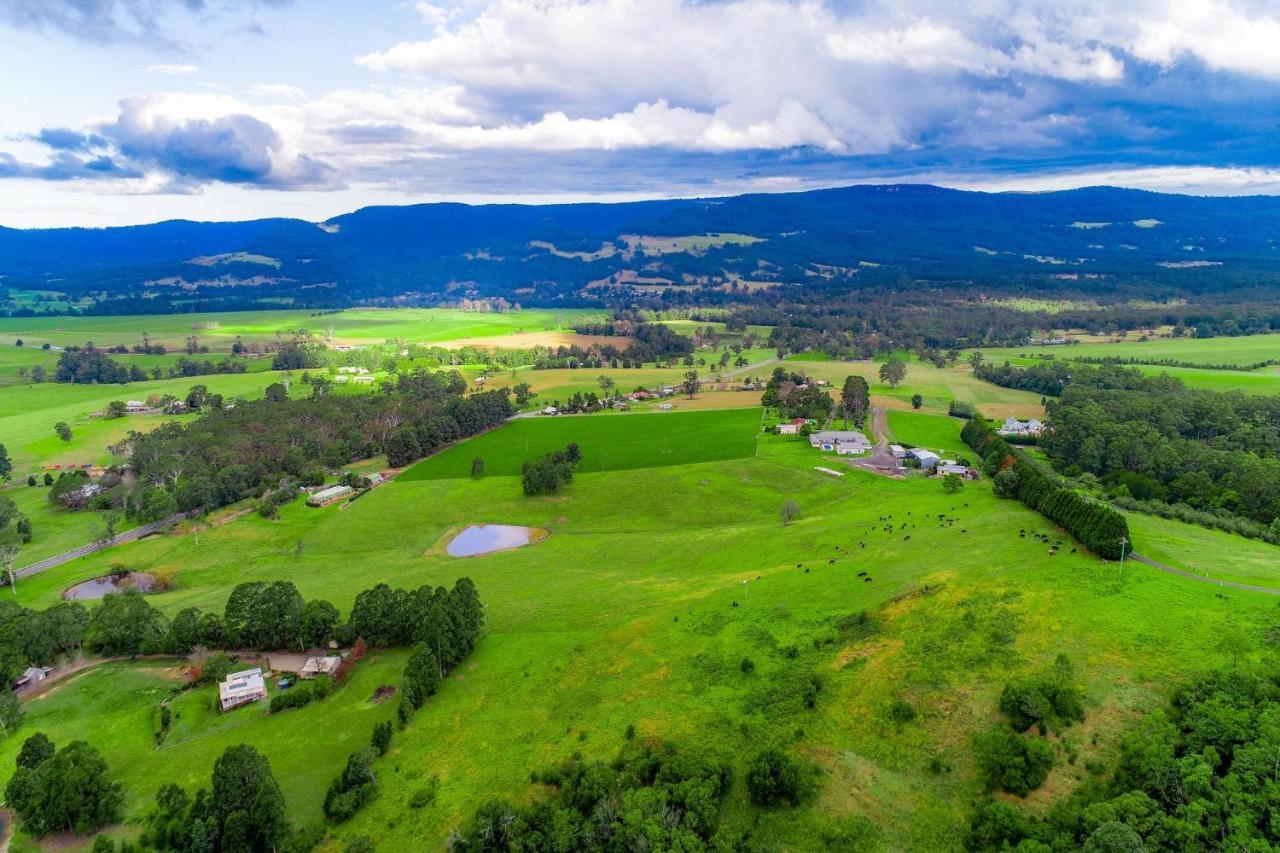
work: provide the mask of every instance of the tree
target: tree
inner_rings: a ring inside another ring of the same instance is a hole
[[[5,790],[6,803],[17,812],[26,831],[38,838],[54,831],[65,831],[83,835],[120,820],[124,797],[121,786],[112,780],[106,763],[95,749],[85,741],[74,741],[32,766],[19,765]]]
[[[692,398],[699,393],[702,384],[698,377],[697,370],[690,370],[685,373],[685,377],[682,386],[682,390],[687,397]]]
[[[13,468],[11,459],[4,444],[0,442],[0,481],[6,482],[11,479]]]
[[[911,399],[911,404],[913,408],[917,410],[921,408],[923,403],[923,399],[922,395],[918,394],[914,394]]]
[[[229,746],[217,760],[213,768],[207,818],[214,838],[220,839],[219,850],[270,851],[277,850],[288,833],[284,798],[274,777],[267,759],[250,745]]]
[[[267,386],[264,397],[267,401],[275,403],[285,402],[289,399],[287,389],[284,384],[277,382]]]
[[[1002,790],[1023,798],[1043,783],[1053,765],[1053,748],[1041,737],[1022,737],[1005,726],[997,726],[975,738],[975,753],[980,775],[988,791]]]
[[[393,728],[391,721],[387,720],[376,724],[373,731],[371,739],[371,744],[377,751],[379,755],[385,755],[389,750],[392,738]]]
[[[120,514],[112,509],[104,512],[101,519],[102,523],[102,527],[95,542],[103,545],[111,543],[115,538],[117,534],[117,529],[120,519]]]
[[[781,507],[781,517],[783,525],[790,525],[800,514],[800,506],[793,500],[785,500]]]
[[[407,465],[422,456],[422,452],[415,430],[410,427],[404,427],[392,434],[386,445],[386,452],[389,466],[397,468]]]
[[[615,381],[611,376],[605,375],[601,375],[596,379],[602,393],[602,397],[606,402],[611,399],[611,395],[616,385]]]
[[[879,368],[879,377],[881,381],[888,384],[895,390],[905,377],[907,372],[907,367],[905,363],[896,357],[891,357]]]
[[[484,475],[485,465],[483,458],[479,457],[475,457],[472,461],[471,470],[471,477],[478,479]]]
[[[862,376],[850,375],[845,379],[841,395],[841,407],[845,419],[861,423],[870,408],[869,393],[869,388],[866,381]]]
[[[159,651],[167,632],[166,618],[148,603],[141,594],[134,590],[107,596],[93,612],[89,636],[89,644],[101,653],[111,656],[122,655],[135,656]]]
[[[1016,498],[1018,493],[1019,478],[1016,470],[1011,467],[996,473],[993,479],[994,492],[997,497],[1006,498]]]
[[[33,768],[54,755],[56,751],[54,743],[42,732],[36,732],[24,741],[17,757],[16,762],[18,767]]]
[[[947,473],[941,479],[942,486],[944,491],[949,494],[953,494],[962,490],[964,486],[963,478],[959,475],[954,473]]]
[[[758,805],[770,806],[785,802],[795,806],[802,798],[804,783],[802,769],[796,761],[778,748],[769,748],[757,754],[748,767],[746,784],[752,802]]]
[[[59,438],[64,442],[70,442],[72,438],[72,431],[69,425],[65,422],[61,422],[55,423],[55,431]]]
[[[522,407],[532,401],[537,395],[533,392],[530,384],[526,382],[522,382],[515,385],[512,390],[514,394],[516,405]]]
[[[0,733],[5,737],[20,725],[24,716],[18,697],[12,690],[4,689],[0,694]]]
[[[968,359],[968,361],[975,375],[979,372],[984,362],[984,357],[981,351],[975,350]]]
[[[123,417],[127,414],[127,405],[122,401],[116,400],[108,403],[104,414],[107,419],[115,419]]]
[[[337,608],[326,600],[312,600],[306,602],[302,609],[299,631],[299,647],[304,648],[322,646],[332,640],[336,634],[340,619]]]
[[[414,648],[405,666],[403,676],[402,689],[406,698],[413,708],[420,708],[431,695],[435,693],[441,679],[442,664],[427,643],[418,643]]]

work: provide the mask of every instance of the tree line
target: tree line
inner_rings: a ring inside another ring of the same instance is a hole
[[[1061,527],[1095,553],[1110,559],[1118,559],[1129,547],[1130,539],[1126,518],[1114,508],[1086,497],[1063,486],[1039,464],[999,436],[983,416],[975,416],[967,421],[961,433],[963,441],[984,460],[984,469],[995,478],[996,494],[1017,498]]]

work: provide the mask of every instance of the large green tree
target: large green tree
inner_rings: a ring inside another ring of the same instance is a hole
[[[210,830],[221,851],[273,851],[279,848],[289,831],[284,798],[266,757],[251,746],[243,744],[227,748],[214,764],[208,808]]]

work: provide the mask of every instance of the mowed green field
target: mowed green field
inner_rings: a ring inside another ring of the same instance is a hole
[[[1280,589],[1280,548],[1260,540],[1253,540],[1237,535],[1138,513],[1128,513],[1128,519],[1138,553],[1172,567],[1214,579]]]
[[[57,346],[78,345],[91,341],[98,346],[139,343],[145,332],[153,341],[174,348],[181,347],[188,336],[195,335],[212,350],[227,351],[238,335],[245,341],[265,341],[300,330],[322,335],[331,328],[335,338],[379,342],[400,336],[410,342],[433,343],[465,338],[492,337],[523,331],[531,332],[565,330],[578,321],[605,319],[607,312],[582,309],[525,309],[503,313],[465,311],[458,309],[384,309],[362,308],[322,314],[300,310],[108,317],[64,317],[0,318],[0,346],[8,346],[21,337],[29,348],[47,342]]]
[[[254,580],[291,580],[307,598],[324,597],[346,612],[359,591],[380,581],[403,586],[447,584],[463,574],[474,579],[487,608],[488,635],[377,763],[379,794],[353,821],[333,828],[339,844],[367,834],[384,850],[435,849],[481,804],[495,795],[528,801],[546,793],[528,775],[574,755],[608,761],[623,744],[626,730],[725,758],[736,770],[723,819],[750,828],[757,849],[817,850],[832,829],[860,818],[872,826],[866,849],[950,849],[980,791],[969,739],[998,719],[998,696],[1005,682],[1068,654],[1087,689],[1087,720],[1062,734],[1055,771],[1026,807],[1041,811],[1087,777],[1087,762],[1105,757],[1136,714],[1164,703],[1172,683],[1231,660],[1217,642],[1226,630],[1245,633],[1249,655],[1264,655],[1261,636],[1276,618],[1270,597],[1216,588],[1138,567],[1117,568],[1083,553],[1057,553],[1017,531],[1058,533],[1018,502],[994,499],[987,482],[969,483],[955,496],[923,476],[894,480],[854,469],[838,480],[812,470],[818,458],[804,443],[763,435],[754,456],[579,474],[561,496],[525,499],[517,477],[398,479],[342,509],[287,505],[276,522],[252,514],[228,525],[139,541],[67,564],[18,585],[19,601],[42,608],[57,601],[60,590],[117,562],[136,569],[177,568],[176,588],[150,598],[169,615],[188,605],[220,609],[234,584]],[[0,785],[23,736],[44,728],[59,742],[82,736],[101,748],[126,789],[129,817],[139,818],[162,781],[200,784],[223,746],[245,741],[267,751],[296,821],[315,820],[325,785],[389,707],[367,702],[377,685],[396,682],[398,661],[388,654],[384,664],[361,665],[354,683],[321,704],[270,719],[251,711],[215,718],[184,711],[182,736],[154,750],[149,711],[168,677],[151,669],[116,667],[74,680],[28,706],[27,721],[0,748]],[[819,795],[798,809],[756,810],[748,804],[743,775],[751,754],[774,744],[820,768]],[[477,557],[449,558],[442,546],[459,528],[478,521],[544,526],[552,534],[536,545]],[[842,619],[869,610],[879,628],[864,635],[843,632]],[[408,802],[433,776],[440,780],[436,804],[415,810]],[[900,698],[918,709],[915,723],[892,723],[888,708]],[[787,527],[778,520],[782,501],[795,500],[801,516]],[[812,708],[802,698],[811,676],[822,684]],[[600,424],[623,426],[644,416],[605,416]],[[935,758],[951,771],[929,772]]]
[[[404,481],[469,477],[473,458],[483,458],[486,475],[511,476],[520,474],[524,462],[563,448],[572,441],[578,444],[583,455],[579,468],[582,473],[677,465],[711,460],[743,458],[754,455],[761,422],[760,409],[728,409],[722,410],[623,415],[606,413],[592,415],[519,418],[504,427],[462,442],[413,466],[398,478]]]
[[[887,415],[889,430],[896,441],[940,452],[944,451],[954,454],[972,454],[961,439],[960,432],[964,424],[963,420],[944,415],[936,415],[910,411],[890,410]]]
[[[1198,338],[1188,337],[1137,341],[1088,343],[1072,346],[989,348],[982,351],[988,358],[998,361],[1011,356],[1050,353],[1059,358],[1070,358],[1075,356],[1132,358],[1151,361],[1168,359],[1201,364],[1249,365],[1273,359],[1280,360],[1280,333],[1233,337]]]

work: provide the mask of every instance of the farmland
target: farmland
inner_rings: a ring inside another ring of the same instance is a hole
[[[747,802],[739,761],[724,819],[755,824],[759,844],[807,849],[834,826],[861,818],[875,846],[920,849],[955,831],[977,789],[967,738],[994,719],[996,696],[1010,674],[1034,670],[1060,651],[1073,656],[1087,685],[1087,723],[1068,733],[1079,762],[1061,761],[1037,804],[1085,778],[1084,762],[1108,749],[1128,716],[1162,702],[1163,682],[1219,663],[1213,637],[1227,625],[1261,631],[1275,604],[1133,566],[1121,575],[1087,554],[1051,555],[1016,530],[1054,532],[1017,502],[997,501],[982,482],[953,497],[920,476],[897,481],[853,470],[841,481],[816,474],[806,443],[763,435],[755,455],[666,466],[581,473],[562,497],[524,499],[514,476],[399,479],[340,510],[287,505],[276,522],[252,515],[225,526],[146,540],[76,561],[18,585],[23,604],[46,606],[71,582],[102,573],[112,560],[143,570],[176,567],[176,587],[149,599],[170,614],[185,606],[220,607],[232,585],[249,580],[292,580],[306,597],[326,597],[345,611],[357,591],[377,581],[409,586],[472,576],[488,605],[489,632],[474,655],[396,740],[392,754],[380,764],[381,794],[354,821],[332,830],[341,840],[373,834],[394,850],[423,843],[434,848],[485,796],[535,796],[528,773],[577,753],[607,760],[622,746],[625,729],[734,757],[767,743],[784,744],[822,769],[821,795],[800,809],[756,813]],[[296,821],[314,820],[321,790],[351,746],[385,710],[366,701],[375,685],[396,679],[389,661],[360,669],[359,679],[322,703],[275,718],[239,712],[216,722],[184,709],[193,730],[156,751],[149,746],[151,706],[166,677],[143,664],[116,679],[112,669],[81,676],[33,705],[22,733],[45,727],[58,741],[85,735],[98,744],[127,788],[129,813],[140,814],[159,780],[173,778],[193,788],[224,743],[256,743],[270,756]],[[552,535],[534,546],[474,558],[448,558],[440,546],[452,532],[479,520],[547,527]],[[787,697],[792,677],[821,672],[824,686],[812,710]],[[839,620],[866,609],[882,627],[871,637],[843,636]],[[440,778],[436,805],[412,810],[407,802],[433,776]],[[895,698],[919,709],[917,721],[903,727],[886,717]],[[627,421],[701,415],[601,416],[592,422],[624,428]],[[800,520],[782,527],[776,513],[784,498],[800,504]],[[911,527],[886,533],[877,520],[887,512]],[[581,418],[530,422],[560,432]],[[942,777],[924,769],[936,757],[954,769]],[[756,661],[754,675],[739,671],[744,656]],[[955,528],[932,521],[939,513],[958,519]]]
[[[460,443],[406,471],[399,479],[407,481],[469,477],[473,458],[484,458],[486,475],[518,476],[523,462],[564,447],[572,441],[578,444],[583,454],[582,472],[608,471],[677,465],[719,459],[733,459],[753,456],[761,419],[758,408],[688,413],[665,413],[626,415],[570,416],[520,419],[506,427]]]
[[[1000,720],[998,697],[1011,679],[1041,671],[1062,653],[1074,663],[1085,698],[1085,721],[1054,736],[1051,776],[1018,807],[1042,814],[1114,759],[1117,741],[1139,715],[1164,705],[1174,684],[1218,667],[1265,659],[1276,607],[1272,598],[1169,575],[1132,562],[1120,568],[1072,546],[1050,547],[1063,533],[1016,501],[995,499],[989,478],[967,483],[954,496],[924,475],[886,478],[813,453],[804,439],[762,433],[758,391],[705,391],[693,399],[669,398],[675,410],[516,419],[429,456],[348,504],[312,509],[296,498],[265,518],[253,496],[158,535],[79,558],[18,582],[16,601],[37,610],[57,604],[67,586],[122,568],[165,576],[172,584],[146,600],[171,618],[188,606],[218,613],[241,582],[290,581],[306,599],[326,599],[347,615],[359,592],[381,582],[407,588],[473,579],[486,606],[486,636],[377,761],[378,793],[349,823],[325,824],[321,809],[327,786],[376,723],[395,717],[395,703],[371,701],[378,688],[400,684],[406,650],[375,650],[331,697],[272,716],[261,706],[216,714],[211,685],[186,690],[178,660],[113,661],[81,672],[26,703],[22,727],[0,743],[0,786],[8,779],[22,738],[41,730],[60,744],[82,737],[99,749],[125,790],[125,820],[108,834],[136,839],[159,784],[172,780],[194,794],[225,747],[248,742],[269,757],[294,825],[323,826],[326,852],[371,837],[379,850],[438,849],[491,796],[531,803],[551,793],[529,776],[574,756],[608,762],[633,737],[723,759],[734,771],[720,820],[747,833],[754,850],[939,849],[960,836],[982,789],[972,738]],[[285,374],[265,371],[113,386],[16,384],[0,388],[0,433],[22,477],[3,489],[33,521],[37,536],[18,557],[20,566],[97,537],[102,514],[56,509],[24,474],[47,466],[115,461],[108,448],[127,433],[185,416],[92,417],[111,400],[185,391],[198,382],[226,396],[256,399]],[[951,400],[969,401],[991,417],[1041,415],[1040,396],[980,382],[964,362],[940,368],[911,356],[898,388],[879,382],[880,361],[840,361],[804,353],[780,364],[829,382],[833,396],[850,373],[864,376],[895,440],[964,457],[960,420],[945,415]],[[1279,586],[1272,545],[1136,514],[1130,527],[1140,553],[1213,578]],[[687,367],[520,370],[489,373],[485,388],[529,382],[538,408],[613,377],[617,390],[679,383]],[[775,745],[814,769],[817,791],[801,804],[764,809],[751,804],[745,779],[749,758]],[[449,557],[445,545],[464,527],[478,523],[517,524],[550,532],[534,545],[472,557]],[[583,455],[571,484],[550,497],[525,498],[519,476],[523,463],[574,442]],[[236,328],[273,338],[269,326],[356,318],[343,334],[391,337],[377,310],[310,318],[295,312],[219,319],[218,335]],[[408,340],[439,334],[507,337],[512,327],[440,327],[427,311],[401,317]],[[157,749],[153,715],[164,697],[173,697],[174,727]],[[774,353],[760,348],[743,374],[767,376]],[[344,468],[369,473],[386,467],[382,455]],[[74,437],[65,443],[51,429],[58,419],[70,423]],[[137,335],[136,318],[119,318],[121,336]],[[156,318],[182,335],[188,318]],[[91,841],[59,838],[50,843],[85,850]],[[18,829],[16,850],[41,846]],[[813,470],[818,463],[840,467],[838,479]],[[794,502],[797,516],[783,524],[783,502]]]
[[[984,349],[984,354],[998,361],[1010,356],[1050,354],[1060,358],[1084,356],[1105,358],[1112,357],[1152,362],[1172,360],[1209,365],[1249,365],[1273,359],[1280,359],[1280,334],[1264,334],[1234,337],[1197,338],[1193,337],[1156,339],[1147,341],[1093,342],[1073,346]]]

